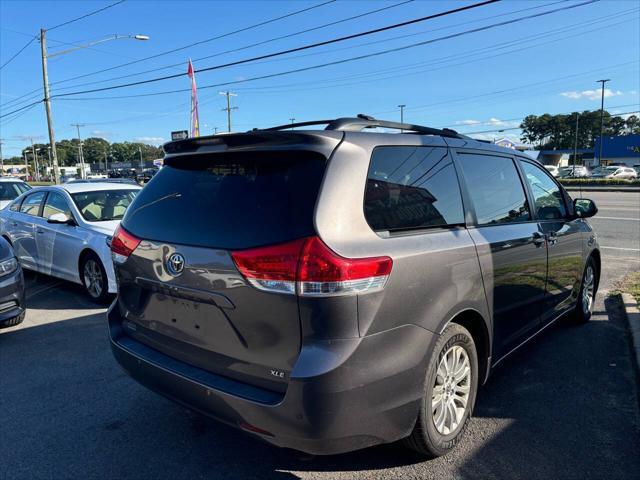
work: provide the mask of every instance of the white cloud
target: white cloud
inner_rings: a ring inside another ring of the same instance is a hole
[[[573,91],[569,91],[560,93],[560,95],[570,99],[578,99],[585,98],[591,100],[597,100],[601,98],[602,92],[600,89],[593,89],[595,90]],[[615,96],[619,96],[623,95],[623,92],[619,90],[615,91],[608,89],[604,89],[604,97],[607,98]]]
[[[163,137],[159,137],[141,136],[143,137],[138,137],[134,138],[135,141],[141,143],[157,146],[166,142],[166,141]]]
[[[103,138],[101,139],[108,140],[114,135],[113,132],[98,130],[94,130],[90,132],[92,137]]]

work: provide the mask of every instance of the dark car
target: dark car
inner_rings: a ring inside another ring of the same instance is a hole
[[[541,164],[516,151],[478,141],[451,131],[361,117],[309,122],[244,133],[203,137],[167,143],[164,166],[133,201],[111,243],[120,293],[108,313],[111,343],[116,359],[133,378],[158,393],[275,444],[315,454],[333,454],[403,439],[408,446],[428,456],[443,455],[461,440],[473,410],[478,386],[512,352],[565,314],[582,324],[590,319],[600,271],[600,254],[595,235],[586,218],[598,212],[591,200],[573,200]],[[393,129],[402,133],[371,132],[375,127]],[[325,130],[295,130],[325,123]]]
[[[153,178],[153,176],[160,170],[156,168],[150,168],[148,169],[143,169],[140,173],[136,175],[136,181],[141,184],[145,184]]]
[[[0,237],[0,329],[17,325],[21,323],[24,319],[25,313],[25,288],[23,274],[21,267],[15,256],[12,246],[2,237]]]

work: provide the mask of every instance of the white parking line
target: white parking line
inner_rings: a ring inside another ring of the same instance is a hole
[[[601,248],[605,249],[618,250],[625,251],[629,251],[640,252],[640,249],[631,248],[615,247],[601,246]]]
[[[640,219],[636,218],[615,217],[600,216],[597,216],[593,218],[595,219],[599,219],[616,220],[622,220],[640,222]]]

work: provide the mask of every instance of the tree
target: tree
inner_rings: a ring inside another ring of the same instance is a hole
[[[544,114],[540,116],[530,115],[524,118],[520,126],[522,130],[521,139],[525,142],[535,145],[535,149],[569,149],[574,147],[576,133],[575,128],[576,113],[567,115],[563,114],[556,115]],[[579,114],[578,140],[578,148],[593,148],[596,140],[600,134],[600,110],[586,111]],[[612,116],[605,110],[604,115],[604,135],[620,135],[632,133],[637,133],[640,128],[638,118],[634,116],[625,119],[619,116]]]

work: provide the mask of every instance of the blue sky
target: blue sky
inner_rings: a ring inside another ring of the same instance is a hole
[[[580,3],[576,1],[505,1],[378,34],[265,60],[198,74],[201,133],[226,129],[225,101],[218,91],[229,89],[235,93],[234,131],[283,123],[366,113],[398,121],[400,104],[406,104],[405,121],[472,132],[515,127],[525,114],[558,113],[599,108],[598,78],[610,78],[606,102],[613,112],[639,111],[640,23],[638,1],[603,1],[363,59],[257,81],[247,79],[336,61],[435,39]],[[165,52],[324,2],[284,1],[126,1],[95,15],[48,32],[50,53],[115,34],[146,34],[150,41],[117,40],[50,59],[49,72],[53,95],[97,88],[185,72],[188,58],[210,57],[193,63],[197,69],[230,62],[385,26],[472,3],[445,1],[337,1],[285,19],[139,63],[69,81],[64,80]],[[169,138],[172,130],[189,129],[189,82],[186,76],[157,83],[54,99],[53,106],[56,140],[75,136],[74,123],[83,123],[82,136],[101,136],[110,141],[141,141],[158,145]],[[49,28],[105,6],[116,1],[13,1],[0,2],[0,65],[4,63],[42,27]],[[34,42],[0,72],[0,116],[42,98],[39,44]],[[44,106],[40,105],[0,120],[4,157],[19,154],[31,135],[37,141],[48,141]],[[269,40],[397,4],[393,8],[279,40]],[[164,95],[111,98],[179,89],[188,91]],[[519,135],[516,130],[485,133],[486,138]],[[109,79],[156,68],[160,70],[116,80]],[[229,53],[224,52],[267,41],[261,45]],[[202,86],[239,82],[203,90]],[[33,91],[30,95],[16,102],[17,97]]]

